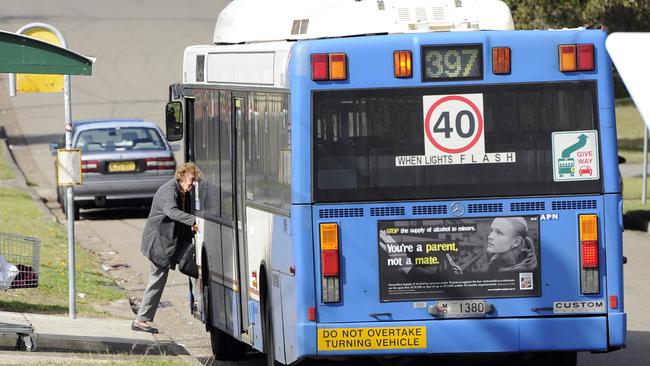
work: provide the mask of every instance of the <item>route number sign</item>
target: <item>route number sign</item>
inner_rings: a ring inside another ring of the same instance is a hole
[[[473,80],[482,78],[482,45],[461,45],[459,46],[428,46],[422,48],[422,61],[423,81]]]
[[[464,94],[462,95],[445,95],[423,96],[424,128],[425,155],[458,154],[481,154],[485,152],[484,143],[483,94]]]

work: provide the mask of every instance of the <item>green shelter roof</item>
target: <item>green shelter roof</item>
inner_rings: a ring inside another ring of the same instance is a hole
[[[87,57],[67,49],[23,35],[4,31],[0,31],[0,73],[56,74],[65,75],[91,75],[93,59]]]

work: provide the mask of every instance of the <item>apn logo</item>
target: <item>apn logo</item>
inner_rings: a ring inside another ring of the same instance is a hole
[[[545,214],[541,214],[540,217],[540,221],[553,220],[559,220],[559,214],[555,213],[549,213]]]

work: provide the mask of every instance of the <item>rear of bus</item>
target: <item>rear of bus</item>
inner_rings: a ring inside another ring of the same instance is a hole
[[[554,31],[489,31],[383,35],[298,42],[293,48],[289,70],[291,79],[293,162],[292,221],[305,231],[295,230],[297,274],[297,353],[299,357],[359,355],[611,351],[625,346],[626,317],[623,307],[622,219],[610,61],[604,48],[605,32],[589,30]]]

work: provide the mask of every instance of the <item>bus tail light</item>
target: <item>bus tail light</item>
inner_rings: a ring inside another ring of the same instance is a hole
[[[333,303],[340,302],[340,272],[339,249],[339,241],[338,224],[334,223],[325,223],[320,225],[320,241],[321,263],[322,295],[322,301],[325,303]]]
[[[576,45],[560,45],[559,47],[560,67],[560,71],[565,72],[577,71],[576,58],[577,49],[576,51]]]
[[[345,53],[333,53],[329,55],[329,80],[347,80],[347,57]]]
[[[495,74],[511,74],[510,51],[510,47],[493,47],[492,50],[493,72]]]
[[[82,160],[81,163],[81,169],[82,173],[100,172],[99,171],[99,160]]]
[[[592,71],[595,69],[594,54],[594,48],[593,44],[579,44],[577,47],[577,64],[578,70],[583,71]]]
[[[579,215],[580,260],[581,278],[581,294],[597,294],[600,292],[599,283],[599,258],[598,235],[598,219],[596,214]]]
[[[609,297],[610,303],[610,309],[618,309],[618,297],[619,296],[613,295]]]
[[[594,44],[568,44],[568,45],[559,45],[559,61],[560,71],[564,72],[583,71],[593,71],[595,68]]]
[[[317,81],[340,80],[347,80],[347,57],[345,53],[331,53],[327,54],[311,54],[312,80]]]
[[[581,243],[581,266],[584,270],[584,268],[598,268],[598,241],[585,241]]]
[[[402,50],[400,51],[394,51],[394,74],[395,78],[412,78],[412,55],[411,51]]]
[[[329,58],[328,54],[312,54],[311,56],[312,76],[312,80],[316,81],[327,80],[329,79]]]

